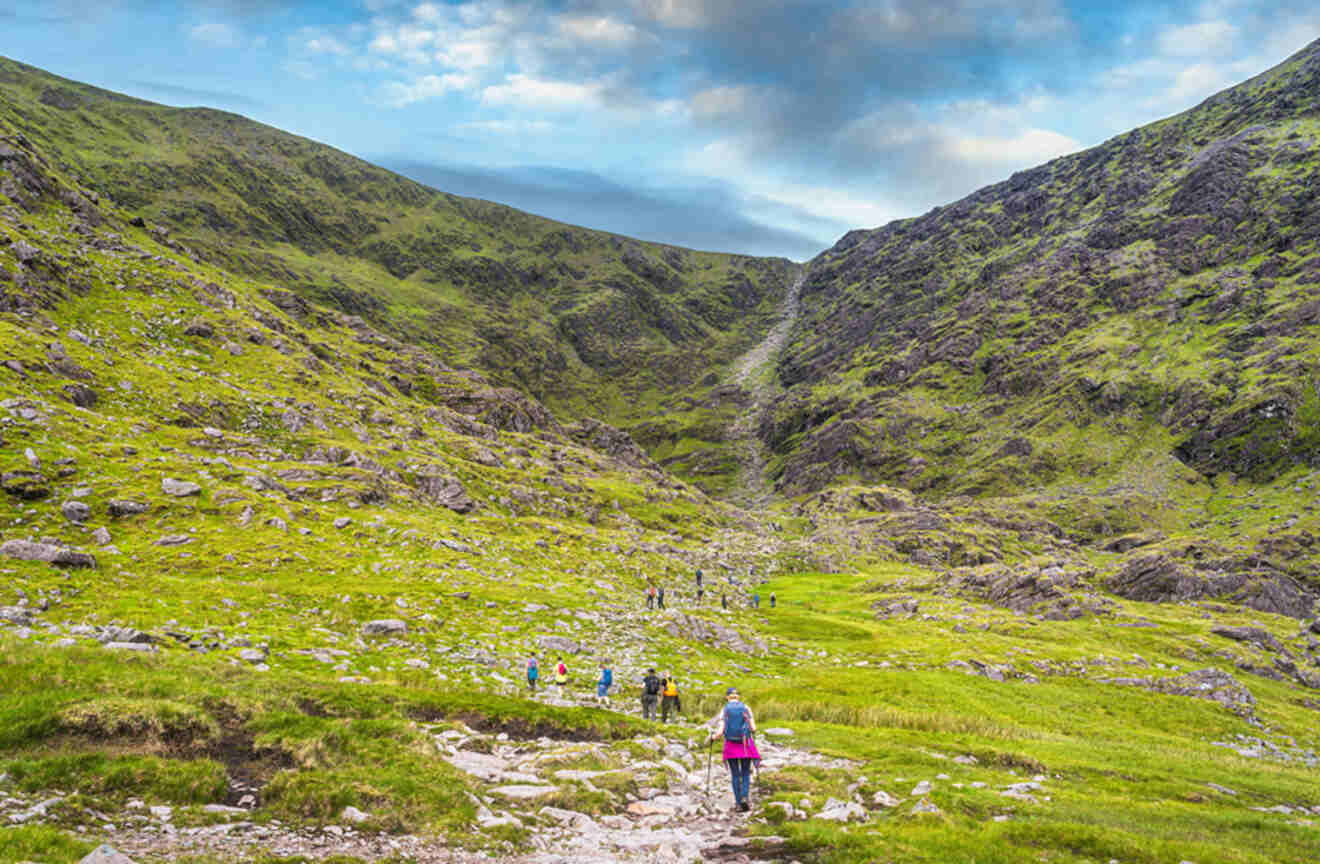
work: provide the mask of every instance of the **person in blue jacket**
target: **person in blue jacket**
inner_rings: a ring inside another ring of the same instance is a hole
[[[597,696],[601,703],[607,705],[609,704],[608,692],[613,683],[613,675],[611,665],[608,661],[600,661],[600,678],[597,683]]]

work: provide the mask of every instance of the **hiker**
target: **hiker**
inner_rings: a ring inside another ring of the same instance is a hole
[[[721,605],[722,609],[727,610],[728,606],[727,601],[727,596],[724,592],[721,595]]]
[[[774,609],[776,606],[776,594],[772,591],[770,594],[770,608]]]
[[[557,661],[555,669],[555,684],[557,685],[559,697],[561,700],[566,698],[566,686],[568,682],[568,670],[561,656]]]
[[[759,591],[755,591],[753,595],[752,602],[752,606],[759,609],[759,605],[760,599]]]
[[[703,573],[701,569],[697,569],[695,575],[695,579],[696,585],[700,588],[703,584]]]
[[[670,711],[674,712],[676,720],[681,710],[681,704],[675,680],[672,673],[668,673],[662,682],[661,717],[661,723],[668,722]]]
[[[708,744],[723,737],[723,761],[729,767],[736,808],[744,813],[750,810],[749,798],[752,763],[761,759],[754,741],[755,724],[751,709],[741,701],[736,687],[729,687],[726,691],[726,704],[710,723],[712,731],[708,739]]]
[[[539,671],[537,657],[530,653],[526,669],[526,674],[529,690],[534,693],[536,691],[536,687],[539,676]]]
[[[655,719],[657,701],[660,695],[662,688],[660,679],[656,676],[654,668],[650,668],[643,680],[642,706],[643,718],[651,720]]]
[[[665,609],[665,604],[664,600],[665,596],[665,590],[663,585],[658,588],[657,605],[659,609]]]
[[[648,610],[654,608],[656,590],[654,585],[648,586],[646,604]]]
[[[597,696],[601,703],[607,705],[609,704],[608,693],[613,681],[613,674],[610,665],[607,661],[601,661],[600,666],[601,676],[597,683]]]

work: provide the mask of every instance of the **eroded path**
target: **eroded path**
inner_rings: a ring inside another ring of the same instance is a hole
[[[761,416],[779,390],[769,367],[777,358],[797,321],[800,311],[800,293],[805,277],[804,267],[795,278],[786,295],[779,320],[762,341],[735,362],[725,383],[740,388],[750,396],[750,403],[729,427],[728,440],[738,454],[740,470],[729,498],[744,509],[754,510],[765,509],[774,493],[765,476],[766,458],[757,430]]]
[[[777,838],[745,838],[748,815],[733,811],[727,777],[716,755],[707,781],[707,756],[700,726],[689,725],[686,744],[661,735],[633,738],[631,750],[640,753],[613,769],[592,771],[560,768],[566,758],[606,755],[601,742],[520,741],[449,729],[434,735],[438,756],[470,776],[480,789],[474,796],[478,824],[484,831],[506,826],[529,829],[533,851],[506,857],[451,848],[434,838],[359,831],[351,823],[299,828],[281,826],[278,822],[254,823],[236,812],[227,822],[222,808],[214,808],[219,824],[176,828],[161,808],[142,808],[135,824],[112,826],[96,836],[137,860],[209,855],[226,860],[245,860],[258,855],[303,856],[314,861],[341,854],[372,860],[400,856],[425,864],[637,864],[641,862],[757,864],[775,856],[781,844]],[[794,766],[812,766],[826,769],[854,767],[849,763],[792,747],[787,729],[758,735],[763,774]],[[564,792],[605,789],[612,774],[649,778],[610,814],[596,815],[564,807]],[[760,775],[753,783],[753,806],[760,796]]]

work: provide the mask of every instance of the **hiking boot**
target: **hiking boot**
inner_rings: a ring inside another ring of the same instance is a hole
[[[743,801],[738,803],[738,810],[742,812],[750,812],[750,805],[748,801]]]

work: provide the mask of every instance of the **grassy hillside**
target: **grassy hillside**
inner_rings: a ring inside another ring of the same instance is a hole
[[[400,327],[393,294],[373,320],[312,299],[218,246],[208,249],[100,193],[48,128],[0,120],[0,825],[0,862],[71,862],[107,840],[144,862],[442,861],[679,860],[998,862],[1302,862],[1314,858],[1320,661],[1310,576],[1315,475],[1298,465],[1269,486],[1221,475],[1213,487],[1146,430],[1121,471],[996,497],[934,496],[897,485],[834,485],[749,515],[668,474],[618,428],[560,413]],[[701,728],[733,683],[755,709],[767,759],[748,815],[733,813],[717,764],[708,794]],[[677,675],[686,711],[668,727],[639,717],[639,679],[650,666]],[[568,699],[527,693],[521,677],[528,653],[569,663]],[[608,708],[592,704],[597,661],[610,660],[621,688]],[[1074,445],[1080,455],[1116,445],[1111,418]],[[668,588],[666,610],[645,611],[641,592],[653,580]],[[698,386],[716,394],[723,375],[698,369]],[[710,408],[736,416],[734,394]]]
[[[685,250],[565,225],[488,202],[447,195],[315,142],[215,110],[168,108],[71,82],[16,62],[0,59],[0,116],[89,189],[170,233],[171,240],[230,272],[277,285],[304,298],[349,313],[455,367],[481,370],[497,383],[519,388],[567,418],[597,417],[625,427],[665,414],[676,394],[696,386],[756,341],[772,322],[793,267],[788,261]]]

